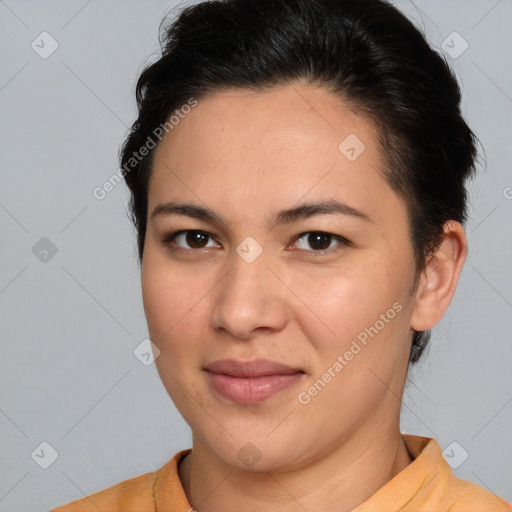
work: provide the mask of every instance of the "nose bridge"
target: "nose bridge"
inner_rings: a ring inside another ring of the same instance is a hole
[[[262,246],[256,239],[251,236],[247,236],[236,248],[236,253],[246,264],[251,265],[261,257],[264,251]]]
[[[261,284],[268,278],[268,274],[271,274],[267,267],[268,266],[270,253],[264,250],[263,246],[254,237],[248,236],[237,246],[230,258],[230,271],[227,280],[230,288],[235,286],[235,289],[230,289],[228,293],[236,295],[238,291],[249,293],[253,293],[262,289]]]

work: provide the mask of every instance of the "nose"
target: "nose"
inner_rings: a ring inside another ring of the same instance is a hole
[[[227,332],[237,339],[248,340],[255,336],[255,331],[279,331],[285,326],[288,316],[287,302],[290,293],[286,286],[280,278],[278,265],[263,251],[254,261],[234,251],[230,259],[228,272],[218,285],[211,316],[211,323],[214,330]]]

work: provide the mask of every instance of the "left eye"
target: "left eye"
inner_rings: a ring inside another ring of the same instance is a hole
[[[349,241],[342,237],[328,233],[324,232],[316,231],[309,232],[303,233],[296,239],[299,244],[302,240],[303,245],[304,242],[315,249],[314,251],[309,251],[306,249],[309,252],[316,252],[321,254],[327,252],[333,252],[330,250],[334,247],[330,243],[337,241],[339,245],[348,245]]]

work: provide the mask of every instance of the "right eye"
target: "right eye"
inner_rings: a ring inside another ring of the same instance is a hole
[[[180,230],[164,236],[161,242],[165,246],[174,251],[183,251],[190,252],[199,249],[209,248],[207,245],[202,245],[212,236],[208,233],[200,230]],[[179,240],[189,246],[189,248],[183,246],[176,242]]]

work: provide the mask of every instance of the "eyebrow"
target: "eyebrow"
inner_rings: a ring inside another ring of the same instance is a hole
[[[339,200],[322,200],[322,201],[303,203],[297,206],[277,212],[268,222],[270,229],[282,224],[285,224],[319,215],[328,214],[341,214],[357,218],[367,222],[373,222],[373,220],[365,213]],[[151,220],[157,216],[180,215],[185,216],[207,222],[211,224],[218,224],[226,227],[227,223],[220,215],[209,208],[193,204],[173,202],[160,203],[155,207],[151,215]]]

